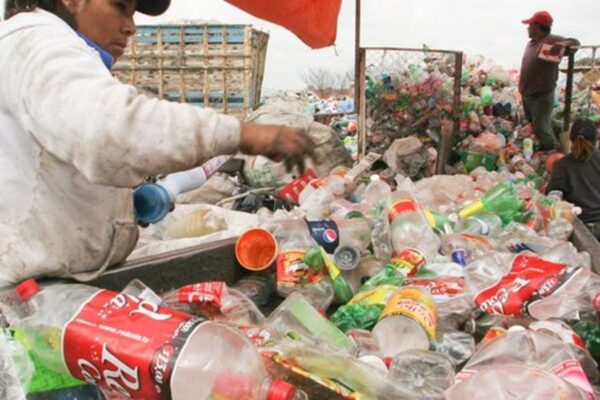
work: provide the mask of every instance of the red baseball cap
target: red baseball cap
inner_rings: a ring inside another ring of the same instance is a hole
[[[553,19],[549,12],[545,11],[537,11],[539,12],[535,12],[531,18],[524,20],[522,20],[522,23],[526,24],[537,23],[546,26],[551,27],[553,22]]]

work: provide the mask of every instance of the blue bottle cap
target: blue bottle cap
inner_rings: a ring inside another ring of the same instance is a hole
[[[156,223],[164,219],[171,209],[172,202],[170,197],[165,188],[158,184],[151,183],[149,184],[144,184],[134,191],[134,206],[136,213],[136,217],[138,221],[147,224]]]

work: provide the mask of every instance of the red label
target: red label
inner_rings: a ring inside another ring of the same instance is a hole
[[[299,201],[299,196],[303,189],[312,181],[318,179],[318,175],[310,168],[307,168],[304,174],[294,180],[284,187],[279,193],[281,197],[287,200],[297,204]]]
[[[227,293],[227,287],[225,282],[204,282],[196,284],[184,286],[177,291],[177,299],[179,303],[186,304],[206,304],[213,305],[220,310],[222,303],[222,299]]]
[[[410,212],[415,212],[419,211],[419,207],[415,201],[411,199],[403,199],[394,203],[390,208],[388,214],[388,218],[391,224],[400,214]]]
[[[530,315],[529,309],[534,303],[551,295],[568,282],[581,268],[573,267],[544,260],[537,257],[519,255],[514,258],[510,271],[494,285],[478,293],[475,298],[475,304],[482,310],[490,314],[517,316]]]
[[[399,252],[394,252],[391,259],[391,263],[396,267],[406,271],[407,275],[411,276],[415,275],[422,266],[426,263],[426,259],[422,253],[416,249],[411,248],[407,248]]]
[[[95,294],[81,309],[65,327],[63,335],[63,347],[65,364],[71,375],[101,388],[107,398],[112,400],[125,399],[139,399],[148,400],[171,399],[170,381],[175,363],[180,351],[191,334],[202,321],[189,315],[136,298],[104,290]]]
[[[419,286],[422,287],[427,288],[430,294],[435,297],[449,297],[463,294],[465,290],[465,282],[464,278],[452,277],[443,277],[445,278],[423,279],[408,278],[407,285]]]

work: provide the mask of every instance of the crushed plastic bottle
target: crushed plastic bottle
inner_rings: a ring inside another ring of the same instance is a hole
[[[210,321],[204,322],[172,309],[166,308],[138,298],[79,284],[57,284],[40,288],[31,279],[18,286],[17,291],[22,300],[28,304],[30,312],[16,324],[26,337],[36,343],[35,337],[45,338],[46,346],[32,349],[55,371],[71,375],[98,386],[108,398],[127,398],[143,400],[171,398],[175,400],[226,398],[245,398],[254,400],[275,400],[306,399],[306,395],[286,382],[270,380],[256,347],[240,332],[224,324]],[[204,382],[201,386],[189,384],[197,380]],[[174,366],[170,371],[162,366],[170,363]]]
[[[593,390],[572,348],[554,336],[521,328],[507,332],[481,345],[473,356],[457,376],[455,384],[446,396],[451,399],[477,398],[482,399],[495,393],[493,398],[556,399],[578,399],[593,398]],[[492,371],[497,378],[504,377],[493,385],[490,374]],[[525,377],[530,378],[526,389],[524,380]],[[516,371],[521,373],[522,377],[516,376]],[[478,391],[474,391],[475,385],[479,387]],[[550,392],[549,389],[555,389],[555,393]],[[548,397],[540,397],[542,393]],[[510,394],[517,397],[507,397]]]
[[[456,232],[477,235],[489,236],[494,237],[502,230],[502,220],[495,214],[487,213],[483,213],[478,215],[464,219],[459,219],[455,217],[457,220],[454,227]]]
[[[587,269],[579,265],[571,265],[547,261],[532,253],[522,253],[515,256],[505,253],[492,252],[491,254],[470,264],[465,270],[468,285],[474,292],[474,301],[476,306],[486,313],[513,316],[519,316],[528,315],[536,319],[542,320],[554,318],[576,318],[578,314],[580,298],[590,273]]]

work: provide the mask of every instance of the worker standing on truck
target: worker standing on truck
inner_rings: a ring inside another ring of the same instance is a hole
[[[567,39],[551,33],[553,18],[547,11],[537,11],[531,18],[521,21],[528,26],[528,35],[530,39],[526,46],[522,59],[519,83],[519,91],[521,95],[526,118],[531,122],[533,131],[540,141],[542,150],[547,151],[558,149],[558,142],[552,128],[552,113],[554,105],[554,92],[557,86],[558,72],[558,67],[561,57],[561,53],[567,46],[578,46],[579,42],[574,39]]]
[[[295,128],[244,123],[233,117],[219,114],[213,110],[146,97],[138,93],[134,87],[120,83],[110,73],[111,64],[124,53],[128,39],[136,32],[133,16],[136,11],[150,15],[159,15],[168,9],[169,0],[6,0],[6,21],[0,22],[0,143],[0,186],[4,189],[0,201],[0,288],[28,278],[45,275],[76,278],[82,280],[92,279],[110,266],[123,261],[135,247],[138,236],[131,191],[149,175],[166,174],[193,168],[215,155],[241,152],[252,155],[264,155],[276,161],[299,163],[313,151],[314,144],[304,132]]]

